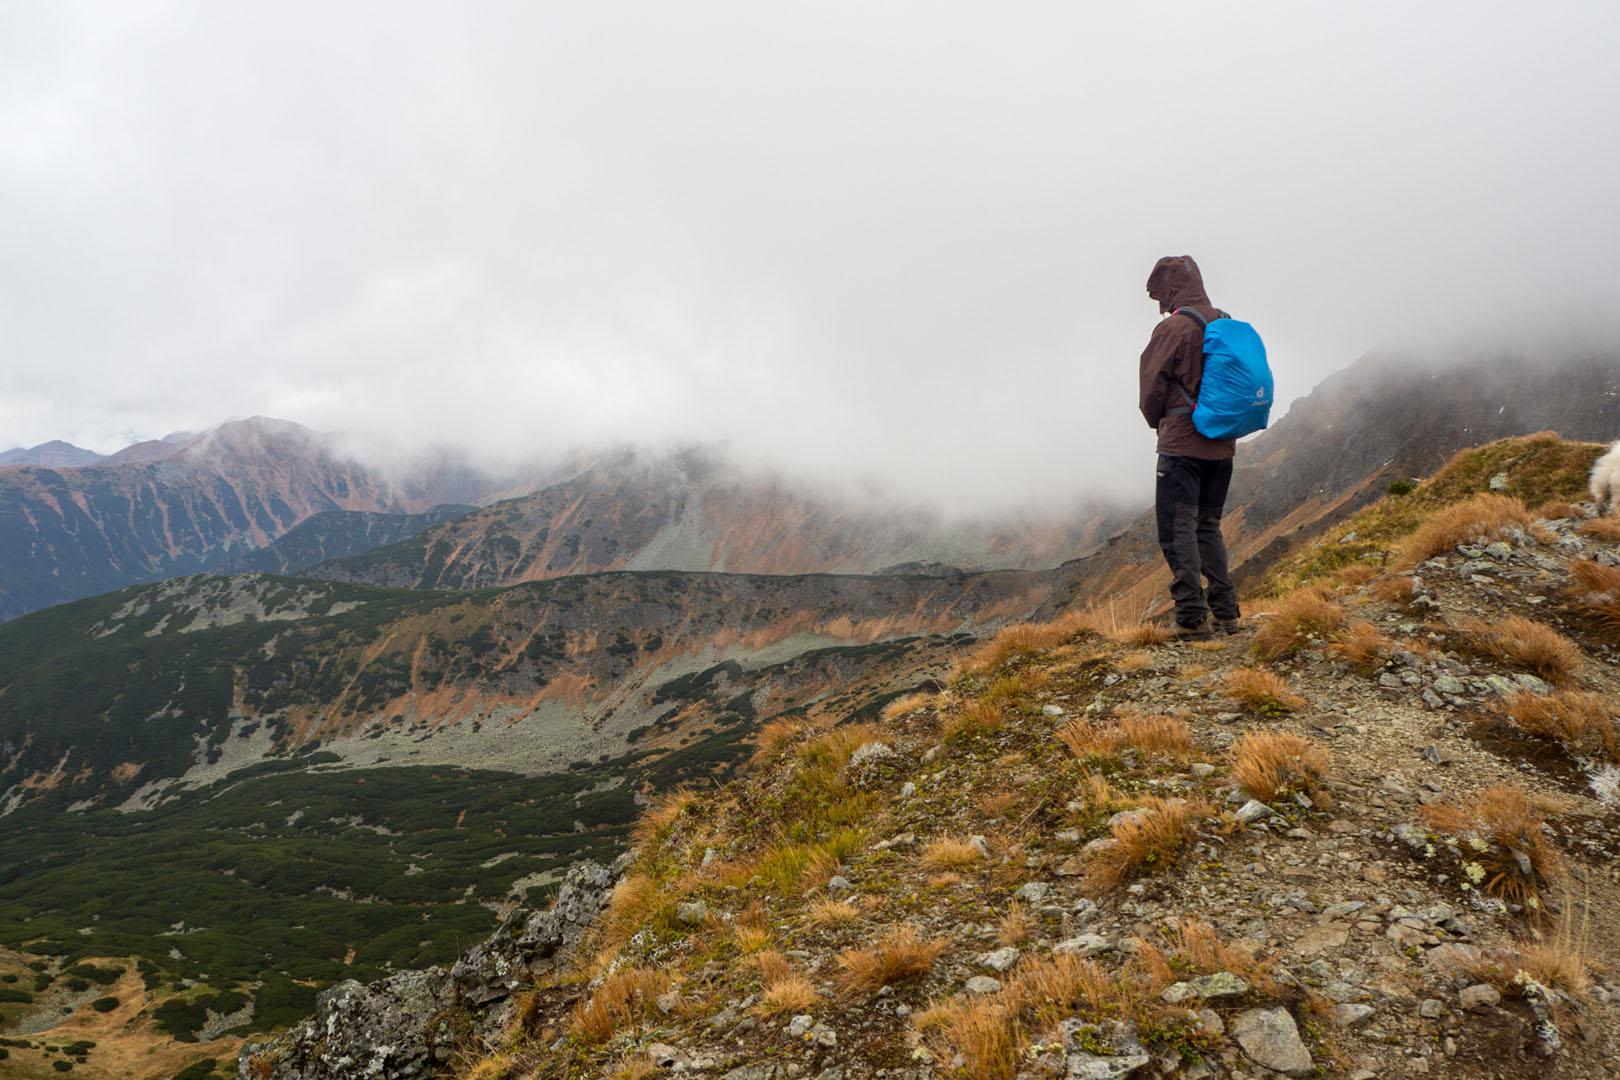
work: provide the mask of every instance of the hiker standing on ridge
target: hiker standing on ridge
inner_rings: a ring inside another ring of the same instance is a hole
[[[1204,372],[1204,325],[1221,315],[1207,297],[1198,266],[1189,255],[1159,258],[1147,281],[1147,295],[1157,302],[1162,316],[1140,358],[1140,409],[1149,426],[1157,430],[1156,512],[1159,543],[1173,575],[1170,590],[1175,607],[1175,634],[1183,638],[1208,638],[1216,629],[1235,634],[1240,615],[1236,592],[1230,580],[1221,519],[1232,474],[1236,439],[1209,439],[1195,428],[1190,411],[1198,396]]]

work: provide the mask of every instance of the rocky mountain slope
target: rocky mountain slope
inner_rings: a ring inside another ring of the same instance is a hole
[[[451,504],[434,508],[422,514],[393,514],[336,510],[317,513],[304,520],[266,547],[249,552],[228,563],[224,569],[228,573],[259,573],[294,575],[320,563],[356,555],[405,540],[427,529],[473,512],[474,506]]]
[[[392,587],[427,588],[478,588],[606,570],[682,570],[753,574],[874,573],[899,567],[937,564],[966,570],[1051,568],[1090,550],[1127,520],[1127,512],[1102,502],[1080,506],[1063,516],[950,521],[919,508],[880,507],[813,492],[770,477],[753,475],[708,455],[690,451],[674,455],[626,452],[593,465],[576,476],[527,497],[504,501],[390,547],[313,568],[310,576]]]
[[[415,514],[445,503],[473,503],[493,488],[493,480],[449,458],[397,478],[375,472],[334,449],[329,440],[295,424],[258,418],[228,423],[188,440],[140,444],[98,464],[59,469],[25,465],[0,467],[0,621],[56,603],[136,583],[220,568],[246,549],[263,547],[314,513],[341,509]]]
[[[637,824],[634,859],[609,871],[583,871],[556,915],[520,915],[450,969],[337,989],[285,1037],[244,1048],[239,1077],[312,1078],[372,1073],[476,1078],[649,1076],[671,1071],[739,1080],[787,1077],[1611,1077],[1620,1058],[1620,877],[1620,709],[1620,523],[1574,501],[1597,450],[1542,436],[1459,456],[1438,477],[1362,511],[1322,544],[1281,564],[1238,634],[1188,645],[1094,607],[1051,623],[1014,626],[963,659],[943,689],[893,701],[880,719],[835,725],[782,722],[760,731],[753,770],[717,792],[666,797]],[[558,952],[595,908],[603,911],[566,957]]]

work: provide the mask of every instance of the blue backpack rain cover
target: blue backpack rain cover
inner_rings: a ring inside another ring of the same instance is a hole
[[[1274,394],[1274,383],[1262,340],[1251,325],[1220,313],[1215,320],[1207,322],[1195,309],[1181,308],[1178,313],[1190,316],[1204,328],[1204,372],[1196,403],[1184,386],[1179,387],[1188,406],[1171,412],[1190,412],[1194,427],[1204,436],[1214,439],[1238,438],[1267,427]]]

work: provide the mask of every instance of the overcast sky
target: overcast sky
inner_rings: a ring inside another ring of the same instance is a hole
[[[1098,488],[1147,491],[1153,438],[1136,412],[1135,361],[1158,315],[1142,286],[1158,255],[1193,253],[1215,301],[1261,328],[1285,402],[1374,346],[1442,336],[1503,312],[1556,323],[1578,309],[1610,310],[1620,215],[1620,3],[1039,3],[881,2],[171,3],[7,0],[0,26],[0,449],[61,438],[98,450],[251,414],[520,454],[602,441],[723,440],[746,459],[873,481],[917,498],[975,503]]]

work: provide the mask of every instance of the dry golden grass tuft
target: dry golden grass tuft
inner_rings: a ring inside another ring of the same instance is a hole
[[[1152,652],[1144,650],[1139,650],[1124,654],[1115,661],[1114,666],[1117,671],[1131,673],[1152,668],[1155,663],[1155,658]]]
[[[808,917],[812,924],[823,927],[840,925],[858,919],[861,913],[856,906],[846,901],[819,896],[811,901],[807,910]]]
[[[936,872],[965,869],[981,862],[984,856],[979,847],[962,837],[942,837],[929,843],[921,852],[920,861],[925,868]]]
[[[511,1050],[498,1050],[479,1059],[471,1068],[457,1074],[457,1080],[507,1080],[518,1063],[516,1056]],[[255,1077],[273,1075],[273,1072],[261,1072],[250,1063],[250,1068]]]
[[[1366,563],[1354,563],[1340,569],[1333,577],[1340,588],[1351,589],[1357,588],[1366,584],[1378,576],[1378,570]]]
[[[633,847],[644,848],[660,842],[678,819],[696,800],[696,793],[684,787],[671,790],[657,797],[653,802],[640,816],[631,831],[630,842]]]
[[[739,951],[746,955],[760,952],[768,947],[773,940],[766,924],[766,913],[762,906],[755,904],[735,920],[732,927],[732,937]]]
[[[1305,587],[1283,595],[1275,601],[1256,634],[1253,649],[1261,657],[1276,657],[1287,656],[1315,642],[1325,641],[1345,620],[1344,608],[1326,597],[1319,587]]]
[[[1544,696],[1521,691],[1508,698],[1501,708],[1518,727],[1533,735],[1557,741],[1573,754],[1602,758],[1620,765],[1620,731],[1615,718],[1617,708],[1611,697],[1599,694],[1562,691]]]
[[[1562,500],[1554,500],[1540,505],[1532,511],[1532,516],[1539,520],[1553,520],[1577,518],[1581,516],[1579,510],[1570,502]]]
[[[1604,543],[1620,543],[1620,517],[1606,516],[1587,520],[1577,527],[1577,531],[1589,538]]]
[[[1185,722],[1166,715],[1128,712],[1109,723],[1100,723],[1084,718],[1073,720],[1059,731],[1059,737],[1075,756],[1082,759],[1092,755],[1110,760],[1126,748],[1133,748],[1148,756],[1162,756],[1185,762],[1191,750],[1191,730]]]
[[[1000,921],[998,928],[997,943],[1003,946],[1019,946],[1029,939],[1033,931],[1033,923],[1024,904],[1015,900],[1011,904],[1007,913]]]
[[[1529,795],[1519,788],[1504,785],[1490,788],[1460,804],[1436,803],[1422,808],[1422,815],[1429,824],[1458,838],[1464,861],[1463,872],[1481,892],[1540,911],[1540,896],[1548,886],[1562,882],[1567,875],[1561,856],[1542,828],[1544,818]]]
[[[1095,608],[1072,610],[1048,623],[1020,623],[1005,627],[990,640],[970,653],[958,664],[958,672],[992,672],[1020,657],[1049,651],[1070,642],[1079,635],[1089,632],[1100,633],[1101,618]]]
[[[1458,544],[1482,542],[1497,538],[1505,527],[1513,524],[1528,529],[1532,523],[1531,515],[1518,500],[1498,493],[1482,493],[1462,502],[1453,504],[1437,511],[1408,538],[1395,562],[1397,568],[1407,570],[1428,559],[1451,550]]]
[[[1082,1011],[1092,1017],[1131,1015],[1143,1010],[1143,987],[1114,977],[1092,961],[1067,954],[1028,960],[998,993],[979,997],[966,995],[940,1001],[916,1015],[915,1023],[930,1050],[943,1061],[962,1060],[956,1074],[982,1080],[1012,1080],[1029,1044],[1029,1033],[1055,1029],[1059,1022]]]
[[[1349,663],[1362,674],[1369,674],[1380,667],[1391,658],[1396,648],[1395,643],[1369,622],[1357,621],[1343,628],[1334,638],[1329,647],[1331,652]]]
[[[1307,705],[1305,699],[1292,692],[1280,676],[1264,668],[1235,668],[1222,678],[1222,689],[1239,707],[1267,715],[1280,714],[1296,711]]]
[[[1139,936],[1130,939],[1131,959],[1128,968],[1145,986],[1150,994],[1156,995],[1173,982],[1177,981],[1176,974],[1169,957],[1162,948]]]
[[[1141,873],[1168,866],[1202,821],[1213,814],[1212,806],[1201,800],[1150,798],[1111,829],[1112,843],[1094,851],[1087,859],[1081,889],[1098,896]]]
[[[874,992],[883,987],[920,976],[928,972],[948,942],[921,938],[912,927],[901,925],[893,928],[869,948],[851,948],[838,953],[834,960],[844,970],[839,980],[846,992]]]
[[[622,1061],[609,1076],[609,1080],[644,1080],[662,1071],[648,1059],[640,1056],[633,1056]]]
[[[1620,568],[1607,566],[1588,560],[1578,560],[1569,565],[1573,582],[1572,590],[1576,593],[1575,611],[1595,619],[1615,640],[1620,640]]]
[[[1173,632],[1169,627],[1150,623],[1141,623],[1122,632],[1118,638],[1122,643],[1138,647],[1149,647],[1163,644],[1173,636]]]
[[[1207,972],[1228,971],[1238,975],[1267,995],[1280,995],[1279,986],[1252,953],[1222,945],[1213,927],[1197,919],[1180,923],[1170,931],[1171,950],[1178,956]]]
[[[1328,756],[1319,745],[1304,737],[1293,733],[1251,730],[1236,739],[1229,752],[1234,777],[1242,788],[1253,797],[1267,803],[1295,792],[1304,793],[1320,805],[1329,801],[1319,785],[1331,768]]]
[[[622,1030],[633,1030],[641,1018],[648,1016],[656,999],[668,989],[671,977],[667,971],[640,967],[628,967],[612,973],[603,978],[589,999],[576,1005],[570,1016],[570,1032],[574,1037],[591,1044],[598,1044],[606,1041]]]
[[[939,694],[919,692],[908,694],[889,703],[883,710],[881,715],[883,720],[888,721],[907,714],[929,708],[938,708],[940,703]]]
[[[1493,623],[1475,622],[1467,627],[1466,643],[1474,651],[1527,670],[1551,682],[1568,683],[1578,671],[1581,661],[1581,652],[1575,643],[1544,624],[1519,616],[1509,616]]]
[[[610,896],[607,908],[599,923],[601,933],[610,941],[622,941],[649,922],[666,901],[657,878],[643,872],[632,872],[621,880]]]
[[[750,767],[757,767],[772,760],[786,745],[808,729],[809,725],[801,720],[775,719],[762,726],[754,737],[755,748],[749,760]]]
[[[769,950],[756,955],[755,961],[760,969],[763,987],[760,999],[755,1008],[760,1015],[773,1016],[788,1012],[799,1013],[805,1012],[819,1001],[819,995],[815,986],[796,971],[788,959],[780,952]]]
[[[1493,985],[1505,995],[1522,996],[1527,988],[1524,978],[1528,978],[1544,986],[1558,990],[1578,1001],[1589,998],[1592,981],[1592,963],[1566,922],[1555,935],[1541,940],[1521,942],[1512,947],[1490,950],[1465,968],[1475,978]]]
[[[942,737],[948,742],[955,742],[965,738],[1000,729],[1006,719],[1001,707],[988,701],[980,699],[968,702],[958,709],[947,714],[942,725]]]
[[[1013,1076],[1018,1064],[1020,1044],[1016,1022],[1001,994],[985,997],[963,996],[935,1003],[915,1016],[915,1024],[936,1057],[948,1062],[962,1061],[956,1075],[984,1080],[1007,1080]]]
[[[1392,575],[1379,579],[1372,587],[1372,592],[1375,597],[1388,603],[1410,605],[1416,597],[1416,579],[1409,575]]]

